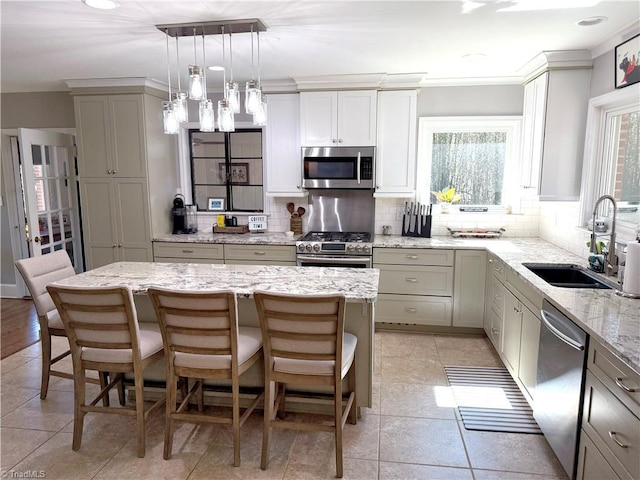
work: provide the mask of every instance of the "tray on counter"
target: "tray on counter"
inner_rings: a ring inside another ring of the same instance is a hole
[[[248,225],[233,226],[225,227],[214,226],[213,227],[213,233],[239,234],[249,233],[249,229]]]
[[[450,232],[452,237],[457,238],[499,238],[505,230],[504,228],[494,229],[472,228],[456,228],[446,227]]]

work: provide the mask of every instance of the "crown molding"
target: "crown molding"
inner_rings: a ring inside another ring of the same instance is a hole
[[[559,50],[557,51],[543,51],[537,55],[527,63],[517,70],[517,73],[521,74],[525,83],[545,72],[550,70],[569,69],[590,69],[594,67],[590,50]]]
[[[456,78],[424,78],[421,82],[419,86],[422,87],[457,86],[476,86],[499,85],[507,85],[522,84],[523,78],[519,76],[506,76],[502,77],[478,77]]]

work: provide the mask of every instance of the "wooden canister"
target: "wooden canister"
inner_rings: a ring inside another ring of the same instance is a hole
[[[293,215],[290,219],[290,230],[294,232],[294,235],[298,235],[302,234],[302,218],[298,216],[294,217]]]

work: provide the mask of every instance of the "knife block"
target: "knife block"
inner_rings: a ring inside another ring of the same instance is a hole
[[[404,214],[403,217],[401,236],[416,237],[431,238],[432,215],[418,215]]]

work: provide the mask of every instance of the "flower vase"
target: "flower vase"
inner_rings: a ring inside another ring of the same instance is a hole
[[[440,203],[441,213],[444,214],[449,214],[450,212],[451,203],[449,202],[442,202]]]

